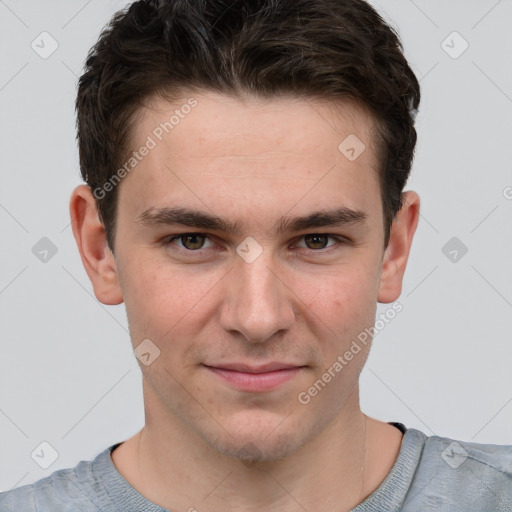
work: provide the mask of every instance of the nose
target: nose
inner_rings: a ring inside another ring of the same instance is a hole
[[[225,298],[222,304],[220,318],[221,327],[228,332],[241,334],[248,341],[252,343],[263,343],[282,331],[290,329],[295,319],[295,314],[293,306],[293,293],[286,285],[276,266],[272,264],[272,259],[263,254],[250,264],[240,258],[235,264],[235,268],[229,274],[229,278],[225,283]]]

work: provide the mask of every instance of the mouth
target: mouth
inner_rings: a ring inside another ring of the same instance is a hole
[[[284,363],[273,362],[265,365],[255,366],[240,363],[226,364],[216,366],[202,365],[209,371],[229,385],[243,391],[256,392],[263,392],[270,391],[279,387],[292,379],[306,367],[304,366],[292,365]]]

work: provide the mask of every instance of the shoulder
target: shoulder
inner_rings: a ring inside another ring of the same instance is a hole
[[[471,510],[475,511],[500,510],[512,510],[512,446],[474,443],[438,436],[428,436],[414,429],[410,429],[409,434],[424,439],[421,455],[406,502],[435,506],[439,506],[438,510]]]
[[[108,447],[92,461],[80,461],[75,467],[58,470],[32,484],[25,485],[5,492],[0,493],[0,512],[70,512],[78,510],[82,512],[105,510],[102,498],[102,490],[93,471],[93,466],[109,449]]]
[[[38,512],[34,497],[33,484],[27,485],[8,491],[0,493],[0,510],[3,512],[13,512],[17,511],[28,512]]]

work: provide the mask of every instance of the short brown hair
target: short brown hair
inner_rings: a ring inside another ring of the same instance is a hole
[[[402,192],[410,173],[416,141],[414,118],[420,99],[419,82],[404,57],[398,35],[369,4],[359,0],[139,0],[115,14],[87,56],[84,73],[80,78],[76,102],[77,129],[81,174],[92,190],[102,189],[129,154],[129,138],[138,110],[148,98],[157,94],[168,99],[180,91],[207,90],[235,96],[242,93],[268,99],[283,94],[331,100],[352,99],[374,114],[379,152],[381,193],[384,218],[385,241],[387,246],[392,221],[402,205]],[[99,214],[105,226],[109,247],[114,250],[117,187],[96,198]]]

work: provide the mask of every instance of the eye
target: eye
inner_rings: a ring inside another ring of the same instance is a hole
[[[188,251],[198,251],[210,247],[214,243],[210,241],[210,245],[205,247],[205,242],[210,239],[206,235],[199,233],[186,233],[173,236],[170,238],[166,239],[164,243],[167,245],[172,244],[176,241],[182,242],[177,246],[184,249]]]
[[[188,254],[195,253],[202,254],[202,251],[213,248],[215,244],[208,235],[201,233],[182,233],[163,239],[161,243],[165,246],[175,246],[176,251]],[[332,235],[319,233],[313,233],[301,236],[298,244],[295,245],[296,248],[309,250],[315,252],[320,252],[325,249],[334,248],[338,245],[346,244],[347,242],[344,238]]]
[[[315,250],[319,250],[336,245],[336,243],[328,245],[329,239],[334,240],[338,243],[343,243],[342,239],[326,234],[318,234],[314,233],[312,234],[304,235],[301,240],[304,240],[307,249]],[[302,249],[304,246],[297,245]]]

